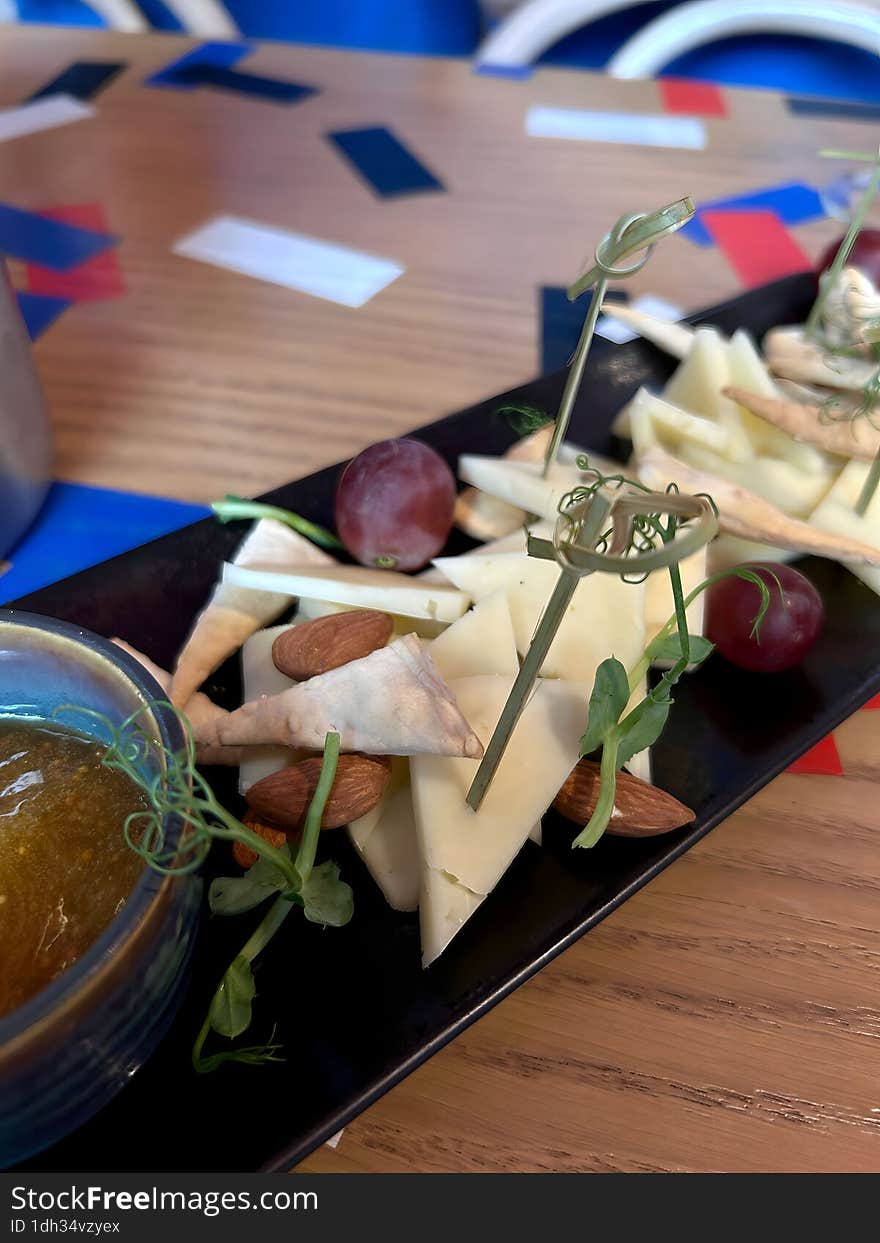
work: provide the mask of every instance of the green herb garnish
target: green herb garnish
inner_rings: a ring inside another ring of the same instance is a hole
[[[602,748],[599,794],[592,818],[573,842],[573,847],[593,847],[605,832],[614,810],[617,772],[634,755],[655,743],[665,727],[672,704],[671,691],[686,669],[698,667],[711,653],[714,647],[707,639],[687,633],[686,609],[707,588],[727,577],[738,577],[758,586],[761,601],[751,631],[756,638],[770,602],[769,589],[761,576],[747,566],[737,566],[710,576],[684,597],[677,562],[668,566],[676,611],[647,647],[642,659],[627,673],[622,664],[612,657],[607,659],[599,666],[590,699],[588,727],[581,740],[580,752],[583,757]],[[657,684],[627,715],[623,716],[632,693],[640,686],[652,661],[672,658],[674,663]]]
[[[272,518],[287,525],[313,542],[324,548],[339,549],[343,547],[342,541],[332,532],[291,511],[259,502],[242,498],[232,495],[227,495],[222,500],[214,502],[211,507],[216,517],[223,523],[241,519]]]
[[[199,869],[215,840],[241,842],[277,868],[291,887],[295,887],[300,879],[288,854],[270,845],[224,808],[196,766],[195,745],[189,722],[181,711],[165,701],[153,701],[140,707],[118,726],[98,711],[67,705],[57,708],[55,715],[75,713],[100,722],[109,740],[101,763],[125,773],[146,796],[149,808],[132,813],[125,821],[124,832],[127,843],[155,872],[176,876]],[[175,714],[183,730],[185,742],[182,751],[167,751],[143,723],[156,708]],[[168,827],[182,826],[177,844],[168,844]]]
[[[214,914],[232,916],[252,910],[274,894],[277,898],[223,976],[195,1044],[192,1057],[195,1069],[206,1073],[229,1061],[253,1064],[276,1059],[278,1044],[234,1048],[203,1056],[202,1049],[210,1031],[232,1040],[249,1028],[255,990],[251,965],[296,905],[308,921],[336,927],[345,925],[353,915],[353,892],[332,860],[315,865],[322,816],[335,776],[341,742],[338,733],[326,734],[321,773],[306,816],[302,838],[294,858],[288,846],[274,847],[223,808],[196,766],[193,734],[184,714],[163,700],[144,704],[117,727],[106,716],[94,710],[64,705],[54,715],[75,713],[100,722],[109,741],[101,763],[125,773],[146,796],[149,808],[130,814],[124,824],[125,841],[156,873],[181,876],[200,868],[215,840],[241,842],[259,856],[244,876],[215,878],[209,890],[209,903]],[[155,708],[175,713],[182,727],[186,744],[181,751],[168,751],[148,730],[145,721]],[[167,838],[179,828],[176,842]]]
[[[212,883],[209,899],[215,914],[235,914],[254,907],[275,892],[279,894],[253,933],[231,963],[218,986],[193,1047],[192,1064],[198,1073],[207,1073],[230,1061],[250,1064],[275,1060],[280,1046],[274,1043],[242,1049],[233,1048],[205,1055],[202,1050],[210,1033],[232,1040],[243,1034],[251,1024],[255,985],[251,965],[274,936],[295,905],[301,906],[306,919],[323,925],[344,926],[353,914],[352,889],[340,879],[338,866],[330,860],[316,867],[315,860],[322,817],[335,777],[339,754],[340,739],[337,733],[327,733],[319,779],[306,816],[302,838],[295,858],[291,861],[288,847],[283,849],[296,877],[291,886],[287,876],[261,857],[242,878],[219,878]]]
[[[537,408],[526,405],[507,405],[498,408],[495,413],[504,418],[508,424],[518,437],[523,438],[538,431],[552,422],[552,418],[545,412]]]
[[[875,166],[872,176],[854,213],[848,229],[828,270],[819,277],[819,292],[805,324],[804,334],[807,339],[815,338],[818,331],[825,302],[831,289],[837,281],[844,268],[867,217],[872,201],[880,183],[880,156],[861,155],[856,157],[874,161]],[[828,158],[854,158],[854,153],[823,150],[820,154]]]

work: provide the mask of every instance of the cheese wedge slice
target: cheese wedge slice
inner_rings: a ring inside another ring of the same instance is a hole
[[[421,866],[420,917],[424,967],[435,960],[504,874],[577,761],[580,740],[587,723],[589,685],[540,679],[521,717],[479,812],[474,812],[464,800],[479,763],[475,761],[419,756],[410,761],[418,845]],[[493,674],[455,680],[451,688],[484,744],[490,739],[514,680]]]
[[[622,304],[605,302],[602,308],[603,315],[624,325],[665,352],[681,360],[686,358],[693,344],[695,330],[688,325],[658,318],[636,308]]]
[[[832,484],[839,466],[829,458],[823,473],[806,473],[790,461],[758,455],[747,463],[736,463],[691,443],[682,444],[677,456],[683,461],[702,470],[718,475],[751,491],[792,517],[803,518],[808,516],[828,491]]]
[[[408,764],[405,758],[395,757],[392,761],[392,774],[380,804],[348,826],[350,840],[391,907],[400,911],[415,911],[419,902],[420,870]]]
[[[864,543],[880,547],[880,491],[876,491],[863,516],[856,514],[854,509],[870,468],[870,463],[852,459],[844,468],[830,491],[810,517],[809,522],[819,529]],[[847,563],[847,568],[880,595],[880,568]]]
[[[415,618],[391,613],[394,629],[393,633],[397,636],[414,633],[422,638],[433,639],[447,628],[448,622]],[[339,613],[351,611],[360,606],[331,603],[327,601],[310,598],[300,598],[297,608],[296,622],[318,619]],[[419,580],[428,583],[440,583],[448,587],[448,582],[438,570],[430,575],[418,575]]]
[[[738,408],[734,402],[724,396],[721,391],[729,382],[728,343],[715,328],[699,327],[696,331],[692,347],[687,357],[676,370],[661,394],[665,400],[693,413],[710,418],[729,430],[738,443],[737,459],[742,460],[748,457],[752,449]]]
[[[249,591],[277,593],[289,597],[305,597],[334,604],[376,609],[410,618],[421,618],[449,623],[462,615],[469,605],[469,598],[462,592],[442,584],[427,582],[401,573],[358,566],[311,567],[287,572],[263,565],[242,566],[228,562],[224,567],[223,582]]]
[[[445,681],[480,674],[495,674],[513,677],[518,672],[519,663],[514,632],[505,591],[499,590],[481,601],[470,611],[447,628],[430,646],[430,656]]]
[[[288,624],[259,631],[246,641],[241,651],[243,702],[250,702],[261,697],[278,694],[294,685],[292,680],[275,667],[271,653],[275,638],[290,628]],[[272,744],[259,744],[246,748],[239,769],[239,793],[243,796],[253,784],[264,777],[289,766],[300,754],[291,748]]]
[[[645,630],[645,585],[625,583],[615,575],[596,573],[581,579],[542,668],[543,675],[593,684],[598,663],[613,654],[628,668],[643,654]],[[502,553],[498,555],[467,555],[455,558],[439,558],[435,563],[451,581],[478,602],[500,589],[506,593],[519,654],[524,655],[560,574],[557,564],[517,553]]]
[[[752,455],[751,450],[744,438],[734,427],[723,425],[712,418],[692,413],[641,388],[630,403],[629,411],[631,438],[636,456],[640,456],[657,443],[670,451],[680,453],[682,445],[691,444],[718,454],[732,462],[747,461]]]
[[[757,452],[786,460],[803,472],[811,474],[823,473],[828,467],[828,456],[815,446],[799,441],[750,412],[743,405],[738,405],[741,420],[751,443]],[[749,334],[744,329],[737,329],[728,345],[730,384],[771,399],[779,399],[782,395]]]
[[[299,599],[297,606],[297,618],[304,621],[317,619],[343,612],[350,611],[353,606],[333,603],[323,600],[303,597]]]
[[[473,538],[480,540],[491,540],[501,538],[523,526],[529,516],[525,511],[477,488],[468,487],[457,496],[455,507],[455,523]],[[503,459],[537,462],[543,459],[552,436],[553,428],[552,423],[517,441],[502,455]]]
[[[575,465],[556,462],[547,477],[543,477],[543,463],[517,461],[497,457],[464,454],[459,458],[459,474],[462,479],[494,497],[529,513],[553,522],[557,519],[559,503],[564,495],[583,481],[584,475]]]
[[[289,604],[289,592],[273,590],[246,591],[225,578],[216,586],[206,606],[198,616],[178,657],[169,692],[173,703],[182,706],[223,661],[237,651],[249,636],[278,617]],[[287,570],[293,567],[335,566],[334,558],[276,519],[265,518],[256,522],[235,555],[233,564],[241,568],[258,564],[268,569]]]
[[[709,416],[717,414],[717,400],[728,373],[725,342],[718,331],[712,327],[701,326],[696,329],[690,349],[665,386],[663,396],[666,400],[684,409]]]

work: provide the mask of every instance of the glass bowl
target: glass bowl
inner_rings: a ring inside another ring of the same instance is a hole
[[[119,1091],[149,1056],[168,1027],[182,997],[195,936],[202,886],[197,874],[163,876],[145,867],[123,908],[93,945],[70,967],[28,1001],[0,1020],[0,1167],[9,1166],[52,1144],[88,1119]],[[185,743],[176,713],[154,701],[165,699],[162,689],[138,663],[110,642],[69,624],[16,610],[0,609],[0,715],[48,719],[56,708],[69,703],[98,711],[118,725],[139,708],[152,704],[141,721],[163,747],[178,751]],[[63,717],[59,719],[106,742],[99,722]],[[167,823],[168,844],[172,844],[180,826]]]

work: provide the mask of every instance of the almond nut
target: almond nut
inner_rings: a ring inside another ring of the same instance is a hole
[[[280,847],[286,844],[287,836],[284,831],[262,822],[249,810],[243,817],[242,823],[269,844],[275,847]],[[251,867],[257,860],[258,856],[257,852],[243,842],[235,841],[233,845],[233,854],[236,862],[244,869]]]
[[[328,615],[290,628],[279,635],[272,645],[272,659],[278,670],[296,681],[303,681],[361,658],[386,645],[393,631],[393,620],[390,615],[377,610],[363,609]]]
[[[316,788],[322,765],[322,756],[313,756],[268,776],[253,784],[245,795],[246,802],[258,818],[282,829],[290,836],[298,835],[303,826],[308,808]],[[338,827],[358,818],[377,805],[383,794],[390,777],[391,765],[387,757],[352,753],[339,756],[335,778],[322,818],[321,827],[325,829]]]
[[[683,826],[694,820],[694,812],[668,793],[623,771],[618,771],[617,778],[615,804],[607,832],[614,835],[637,837],[658,835]],[[586,826],[596,806],[600,782],[600,765],[594,761],[581,759],[563,784],[552,806],[567,818]]]

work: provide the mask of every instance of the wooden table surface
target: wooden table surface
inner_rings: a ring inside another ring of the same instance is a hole
[[[705,152],[526,138],[524,114],[530,103],[658,113],[658,86],[563,71],[541,71],[525,82],[476,76],[465,62],[260,44],[243,68],[316,85],[322,92],[291,108],[209,89],[187,92],[148,88],[143,79],[192,45],[190,39],[3,27],[0,36],[0,107],[18,103],[76,59],[125,60],[129,68],[95,100],[97,118],[4,143],[0,152],[1,199],[24,209],[100,201],[115,232],[127,288],[124,297],[75,306],[40,339],[35,351],[56,422],[59,477],[205,502],[226,491],[257,492],[525,380],[538,371],[538,288],[566,284],[619,213],[654,208],[687,192],[698,201],[792,180],[821,184],[839,171],[816,157],[820,146],[870,146],[874,131],[853,122],[795,118],[774,94],[726,92],[729,116],[709,119]],[[599,927],[349,1126],[337,1151],[325,1148],[304,1162],[304,1171],[879,1170],[880,1166],[880,833],[877,792],[880,715],[862,711],[836,733],[845,776],[784,775]],[[171,244],[217,213],[243,216],[396,259],[406,273],[361,309],[353,310],[177,257]],[[325,132],[360,125],[389,125],[440,176],[448,192],[385,200],[375,196],[330,147]],[[695,308],[736,292],[739,283],[720,252],[673,237],[629,285]],[[797,228],[798,241],[811,255],[840,228],[827,220]]]

